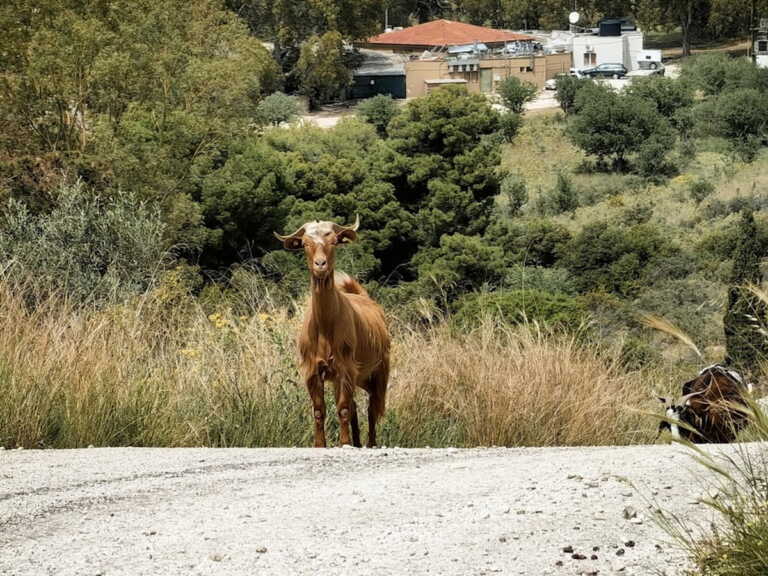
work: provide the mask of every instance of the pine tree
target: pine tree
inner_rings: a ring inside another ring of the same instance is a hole
[[[724,321],[727,363],[746,372],[755,374],[766,351],[763,336],[757,332],[756,325],[763,324],[766,318],[766,305],[748,290],[748,285],[762,282],[762,275],[760,270],[761,250],[752,209],[745,209],[742,215],[738,240],[734,255],[734,261],[729,284],[728,303]]]

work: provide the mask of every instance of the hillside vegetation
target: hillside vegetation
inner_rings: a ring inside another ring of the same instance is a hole
[[[648,401],[707,362],[728,358],[760,379],[754,356],[725,346],[723,319],[728,302],[730,342],[748,342],[755,331],[741,284],[760,281],[760,263],[767,244],[765,181],[768,74],[747,60],[712,54],[686,61],[680,79],[649,78],[618,94],[600,83],[566,78],[557,84],[562,113],[528,118],[519,112],[532,91],[517,81],[505,83],[506,110],[494,109],[485,98],[453,86],[397,107],[385,96],[363,103],[358,114],[327,131],[295,121],[297,109],[285,74],[239,16],[213,0],[132,6],[108,3],[0,11],[12,34],[4,38],[0,103],[0,255],[4,322],[0,350],[0,443],[6,446],[305,444],[309,427],[307,401],[294,365],[294,336],[309,282],[303,256],[282,250],[272,231],[289,233],[308,220],[362,221],[360,241],[340,248],[338,266],[359,278],[387,311],[395,338],[395,371],[384,435],[388,443],[426,445],[623,443],[649,440],[654,424]],[[339,26],[295,56],[320,96],[327,64],[312,60],[317,42],[329,55],[352,30]],[[641,318],[648,313],[665,317],[694,337],[704,357],[644,328]],[[323,14],[329,23],[341,21],[333,11]]]
[[[99,310],[75,308],[57,297],[38,303],[33,310],[4,282],[0,294],[0,309],[5,327],[0,334],[0,442],[6,446],[44,447],[113,446],[301,446],[310,443],[309,405],[296,371],[294,338],[299,323],[293,308],[274,307],[258,277],[247,276],[231,296],[238,309],[209,313],[184,289],[178,274],[170,273],[148,293]],[[666,382],[664,375],[623,369],[617,346],[605,348],[582,343],[576,335],[543,330],[534,325],[509,326],[487,319],[471,333],[454,333],[446,324],[418,330],[392,320],[394,344],[388,408],[379,439],[384,445],[429,446],[626,444],[651,440],[656,425],[633,408],[650,410],[653,401],[646,392],[646,381]]]

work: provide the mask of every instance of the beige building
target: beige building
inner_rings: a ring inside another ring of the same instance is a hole
[[[515,76],[543,88],[545,81],[560,73],[568,73],[572,65],[571,54],[565,51],[548,53],[534,36],[447,20],[437,20],[403,29],[390,30],[359,43],[357,47],[368,48],[367,52],[386,52],[391,58],[402,57],[404,61],[404,71],[399,77],[398,91],[394,91],[389,85],[383,87],[395,96],[410,98],[422,96],[430,90],[445,84],[462,84],[473,93],[495,93],[500,82],[510,76]],[[377,81],[359,71],[360,85],[375,86]]]
[[[464,84],[471,93],[495,93],[499,83],[510,76],[515,76],[543,88],[545,81],[560,73],[568,73],[571,66],[571,53],[542,54],[533,55],[516,57],[490,54],[478,57],[453,58],[449,56],[439,56],[429,59],[414,59],[405,64],[406,80],[406,97],[410,98],[424,95],[430,90],[445,84]]]

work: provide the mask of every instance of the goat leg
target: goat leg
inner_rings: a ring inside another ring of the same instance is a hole
[[[326,447],[325,426],[325,417],[326,413],[323,382],[318,376],[314,375],[307,381],[307,386],[311,399],[313,407],[314,425],[314,447]]]
[[[351,385],[348,374],[342,374],[337,389],[337,405],[339,424],[339,445],[351,445],[350,436],[350,422],[352,414],[351,410],[352,396]]]
[[[358,448],[362,446],[360,438],[360,434],[358,416],[357,408],[356,403],[353,398],[351,405],[351,426],[352,440],[353,446]]]

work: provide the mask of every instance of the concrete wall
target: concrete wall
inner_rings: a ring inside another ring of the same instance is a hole
[[[426,81],[442,79],[466,80],[466,87],[470,92],[481,93],[480,74],[492,74],[491,92],[495,92],[497,84],[509,76],[514,76],[543,88],[544,82],[559,73],[567,73],[571,65],[571,55],[566,53],[517,58],[489,58],[480,60],[479,66],[480,70],[472,72],[449,72],[448,62],[444,60],[414,60],[406,63],[406,94],[408,98],[421,96],[425,94],[427,88]],[[490,70],[490,72],[480,72],[483,70]]]
[[[764,35],[760,32],[754,43],[753,50],[756,66],[763,68],[768,68],[768,48],[765,43],[768,42],[768,35]]]
[[[636,31],[638,32],[627,33],[623,36],[627,39],[629,57],[629,61],[631,65],[625,64],[630,71],[635,70],[639,68],[639,62],[642,51],[643,51],[644,39],[642,32]]]

